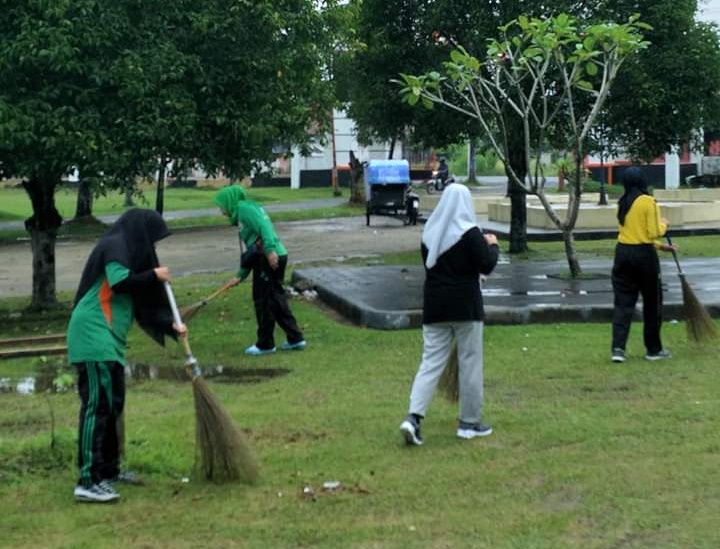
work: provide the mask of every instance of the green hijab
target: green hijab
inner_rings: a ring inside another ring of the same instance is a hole
[[[225,211],[228,215],[231,223],[234,225],[238,225],[238,215],[237,206],[239,202],[246,200],[246,195],[244,189],[237,185],[230,185],[221,189],[216,195],[214,199],[214,203]]]

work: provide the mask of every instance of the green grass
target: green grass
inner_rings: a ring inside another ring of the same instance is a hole
[[[294,202],[333,198],[332,188],[310,188],[300,189],[259,187],[247,189],[248,198],[266,204],[284,202]],[[214,208],[213,199],[217,189],[200,187],[194,189],[169,187],[165,192],[164,209],[170,211]],[[24,189],[12,188],[0,188],[0,221],[21,220],[30,216],[32,212],[30,200]],[[112,192],[94,199],[93,214],[97,216],[119,214],[125,211],[124,194]],[[62,217],[67,219],[74,217],[77,197],[77,189],[62,187],[55,194],[56,206]],[[155,191],[153,187],[145,187],[143,195],[135,198],[137,206],[155,208]]]
[[[681,260],[685,257],[720,257],[720,235],[704,235],[706,236],[673,237],[673,243],[678,246],[678,255]],[[576,248],[580,259],[606,259],[613,258],[616,239],[604,239],[602,240],[576,240]],[[540,260],[565,260],[564,244],[561,240],[556,242],[529,242],[530,251],[526,254],[520,254],[512,257],[517,259]],[[501,249],[507,249],[507,242],[500,242]],[[659,252],[660,256],[669,258],[672,256],[663,252]]]
[[[616,548],[714,548],[720,543],[716,513],[720,500],[716,479],[720,461],[718,349],[688,346],[682,324],[664,326],[664,337],[675,356],[667,362],[648,363],[641,359],[641,328],[636,324],[631,335],[628,362],[620,367],[609,362],[609,325],[597,324],[488,327],[486,331],[486,418],[496,431],[489,439],[462,442],[454,437],[456,408],[436,395],[424,427],[425,447],[405,448],[396,429],[406,411],[409,388],[420,359],[421,331],[376,331],[335,323],[314,304],[294,300],[291,305],[308,337],[308,350],[250,359],[240,351],[254,339],[255,327],[249,286],[243,285],[210,304],[190,324],[193,351],[203,365],[290,368],[290,375],[255,385],[210,384],[212,388],[248,435],[262,463],[262,478],[254,488],[241,485],[210,486],[193,478],[193,408],[189,384],[163,381],[130,382],[127,403],[127,464],[148,480],[145,487],[123,487],[121,503],[111,507],[72,504],[78,399],[72,393],[49,396],[56,416],[57,449],[49,451],[49,408],[43,397],[0,394],[0,507],[3,545],[15,548],[205,548],[486,548],[499,549]],[[135,329],[130,340],[130,359],[154,365],[182,365],[182,352],[173,344],[162,350]],[[62,328],[62,316],[6,321],[0,324],[0,337]],[[175,290],[181,305],[194,302],[223,280],[208,276],[178,281]],[[0,377],[37,369],[37,360],[0,361]],[[334,493],[322,492],[322,482],[339,480],[344,488]],[[0,302],[0,309],[17,308],[19,300]],[[315,496],[302,494],[308,486]]]
[[[296,191],[289,189],[261,188],[256,190],[250,189],[247,196],[264,204],[283,203],[293,204],[300,201],[333,198],[327,189],[300,189]],[[337,206],[318,208],[290,210],[271,213],[273,221],[302,221],[310,219],[329,219],[335,217],[344,217],[364,215],[365,208],[343,203]],[[179,195],[173,195],[173,199],[165,202],[165,211],[176,211],[186,209],[213,209],[212,198],[214,194],[202,189],[193,190],[183,189],[176,189]],[[107,226],[95,219],[79,222],[73,221],[74,203],[69,214],[70,222],[64,223],[58,233],[58,238],[96,238],[107,230]],[[180,230],[208,227],[226,226],[228,222],[227,218],[219,214],[210,216],[201,216],[166,220],[171,229]],[[0,244],[8,244],[23,238],[28,238],[28,233],[23,229],[0,229]],[[94,215],[103,215],[109,213],[121,213],[125,208],[103,212],[102,207],[118,208],[122,203],[108,205],[106,196],[94,209]],[[18,196],[14,196],[7,203],[1,202],[4,208],[14,208],[18,202]],[[0,210],[0,221],[12,220],[14,215]],[[0,189],[0,200],[6,199],[3,195],[8,189]],[[16,216],[17,220],[30,214]],[[139,203],[139,206],[153,206]],[[18,189],[9,189],[15,193]]]

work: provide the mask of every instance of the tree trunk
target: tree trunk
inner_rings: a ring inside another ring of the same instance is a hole
[[[92,216],[92,212],[93,196],[89,182],[85,179],[81,179],[79,185],[76,204],[75,220],[76,219]]]
[[[468,175],[467,182],[473,184],[477,184],[476,161],[476,154],[477,152],[476,141],[474,138],[470,138],[468,145],[468,162],[467,171]]]
[[[358,160],[353,151],[350,151],[350,171],[351,183],[349,204],[364,204],[366,201],[364,183],[364,171],[362,163]]]
[[[396,139],[394,138],[392,138],[390,142],[390,147],[388,153],[388,160],[393,159],[395,145],[396,143]]]
[[[135,204],[133,198],[133,186],[129,185],[125,187],[124,197],[124,205],[127,209],[128,208],[135,206]]]
[[[573,229],[563,230],[562,234],[566,256],[570,272],[572,278],[577,278],[582,272],[576,250]]]
[[[525,191],[514,182],[509,180],[509,195],[511,203],[511,218],[509,240],[509,253],[512,254],[524,253],[528,251],[527,234],[527,218],[526,195]]]
[[[26,230],[30,233],[33,261],[31,310],[47,310],[57,306],[55,272],[55,246],[58,230],[63,220],[55,207],[54,196],[55,189],[60,182],[60,175],[50,175],[44,174],[35,176],[22,183],[31,200],[33,209],[33,215],[25,221]]]
[[[163,159],[162,159],[159,166],[158,173],[157,185],[156,198],[156,211],[162,216],[164,209],[164,198],[165,182],[167,162]]]
[[[509,241],[509,253],[514,254],[528,252],[527,235],[527,218],[526,191],[510,177],[507,169],[508,177],[508,186],[507,193],[511,201],[511,217]],[[508,144],[507,159],[510,166],[520,180],[525,181],[528,169],[526,159],[522,126],[511,129],[508,135]]]

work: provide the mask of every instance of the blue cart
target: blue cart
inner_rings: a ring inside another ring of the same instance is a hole
[[[371,160],[365,163],[364,172],[364,178],[366,198],[366,211],[367,225],[370,226],[370,215],[383,215],[401,218],[406,225],[417,224],[419,204],[419,196],[412,191],[411,185],[409,165],[406,160]]]

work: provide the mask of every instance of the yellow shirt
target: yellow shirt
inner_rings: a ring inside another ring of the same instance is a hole
[[[656,239],[664,236],[668,226],[661,220],[660,209],[655,199],[649,195],[641,195],[633,203],[626,216],[624,225],[619,226],[618,242],[624,244],[636,245],[643,244],[652,244],[659,245]]]

